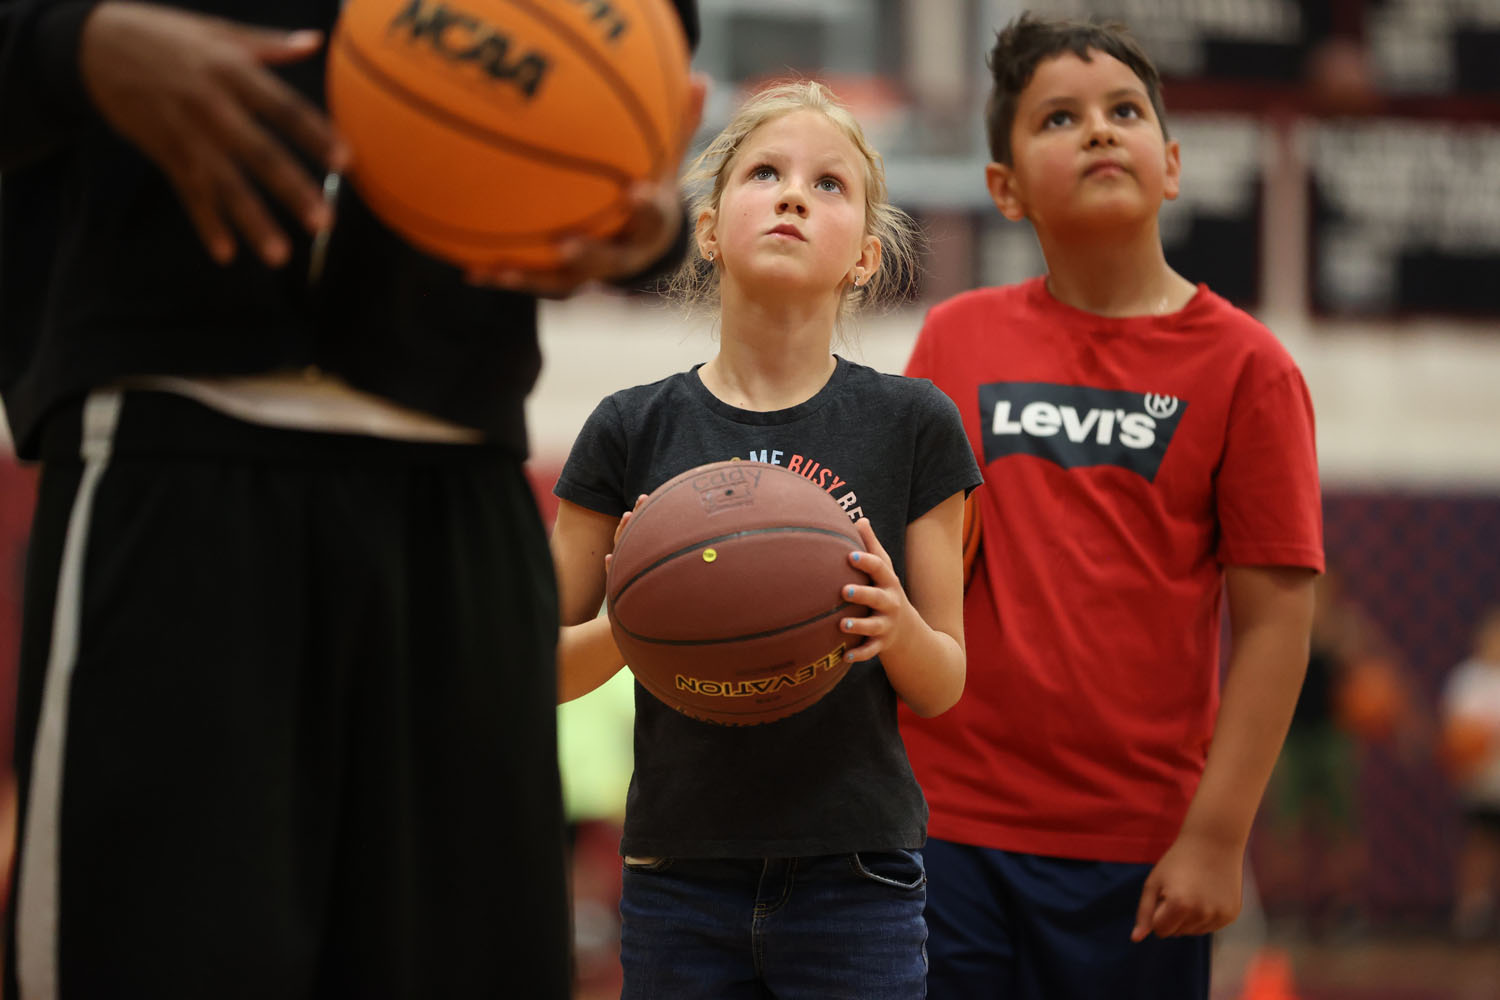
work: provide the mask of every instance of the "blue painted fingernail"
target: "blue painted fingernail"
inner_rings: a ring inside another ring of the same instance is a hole
[[[853,585],[847,587],[845,593],[847,598],[851,599],[854,597],[855,589]]]
[[[852,560],[857,563],[860,559],[860,553],[855,551],[852,555]]]
[[[852,619],[845,618],[843,622],[843,628],[847,631],[852,629],[853,622]]]
[[[846,653],[844,657],[845,662],[849,662],[852,663],[854,658],[852,652],[850,653]]]

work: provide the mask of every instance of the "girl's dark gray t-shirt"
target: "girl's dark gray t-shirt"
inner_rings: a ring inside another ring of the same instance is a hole
[[[922,847],[928,813],[897,728],[896,696],[878,659],[853,665],[844,679],[824,698],[799,714],[759,726],[727,727],[691,719],[673,710],[636,684],[635,767],[628,794],[622,854],[678,857],[784,857]],[[594,511],[617,517],[674,475],[705,463],[734,459],[769,462],[793,470],[826,489],[853,520],[866,516],[904,583],[906,526],[955,493],[966,492],[982,481],[956,406],[927,380],[888,375],[838,357],[834,373],[816,396],[794,407],[768,412],[741,410],[710,394],[694,369],[610,395],[597,406],[578,437],[555,487],[557,497]]]

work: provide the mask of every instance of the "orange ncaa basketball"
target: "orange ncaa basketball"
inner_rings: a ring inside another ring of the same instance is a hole
[[[464,267],[542,269],[557,265],[554,245],[570,234],[608,236],[625,222],[627,193],[636,182],[661,175],[677,157],[688,90],[689,52],[677,14],[665,0],[348,0],[330,42],[327,85],[331,116],[354,152],[350,180],[378,216],[417,247]]]
[[[616,546],[607,576],[607,607],[616,643],[641,685],[669,706],[696,719],[730,725],[767,723],[804,710],[825,696],[847,673],[846,649],[862,640],[841,631],[842,619],[867,615],[868,607],[846,603],[842,591],[850,584],[869,585],[869,578],[850,565],[849,554],[864,547],[846,513],[823,489],[787,468],[755,462],[725,461],[690,469],[659,487],[630,519]]]

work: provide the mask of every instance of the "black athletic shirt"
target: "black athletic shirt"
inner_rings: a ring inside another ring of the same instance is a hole
[[[294,244],[290,263],[273,271],[242,247],[233,264],[222,268],[209,258],[164,174],[100,120],[87,99],[76,66],[81,25],[98,0],[17,0],[0,4],[0,390],[20,454],[34,458],[41,424],[62,402],[128,375],[239,375],[318,366],[359,388],[435,416],[479,430],[518,456],[526,452],[523,401],[541,368],[533,298],[470,286],[456,269],[414,250],[374,219],[349,186],[344,184],[324,274],[315,288],[306,281],[311,238],[270,199],[266,200]],[[331,28],[341,0],[169,0],[172,5],[244,23],[283,28]],[[274,69],[284,80],[321,107],[325,58],[319,56]],[[695,0],[673,0],[693,45],[699,33]],[[686,247],[687,225],[664,265],[676,262]]]
[[[799,714],[759,726],[723,727],[684,717],[636,685],[635,768],[629,789],[622,850],[625,854],[688,857],[788,857],[923,846],[927,807],[910,768],[897,727],[895,694],[878,659],[856,664],[827,696]],[[788,409],[769,412],[740,410],[711,395],[694,370],[613,394],[599,404],[580,433],[554,490],[560,498],[613,517],[680,472],[707,462],[734,459],[765,461],[797,471],[826,489],[854,520],[865,515],[905,581],[905,527],[948,497],[975,487],[981,479],[955,405],[928,381],[888,375],[840,358],[829,381],[812,399]]]

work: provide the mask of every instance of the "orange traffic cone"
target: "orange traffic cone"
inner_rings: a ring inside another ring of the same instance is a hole
[[[1260,951],[1250,962],[1245,975],[1241,1000],[1298,1000],[1294,987],[1291,962],[1286,952],[1278,949],[1267,948]]]

